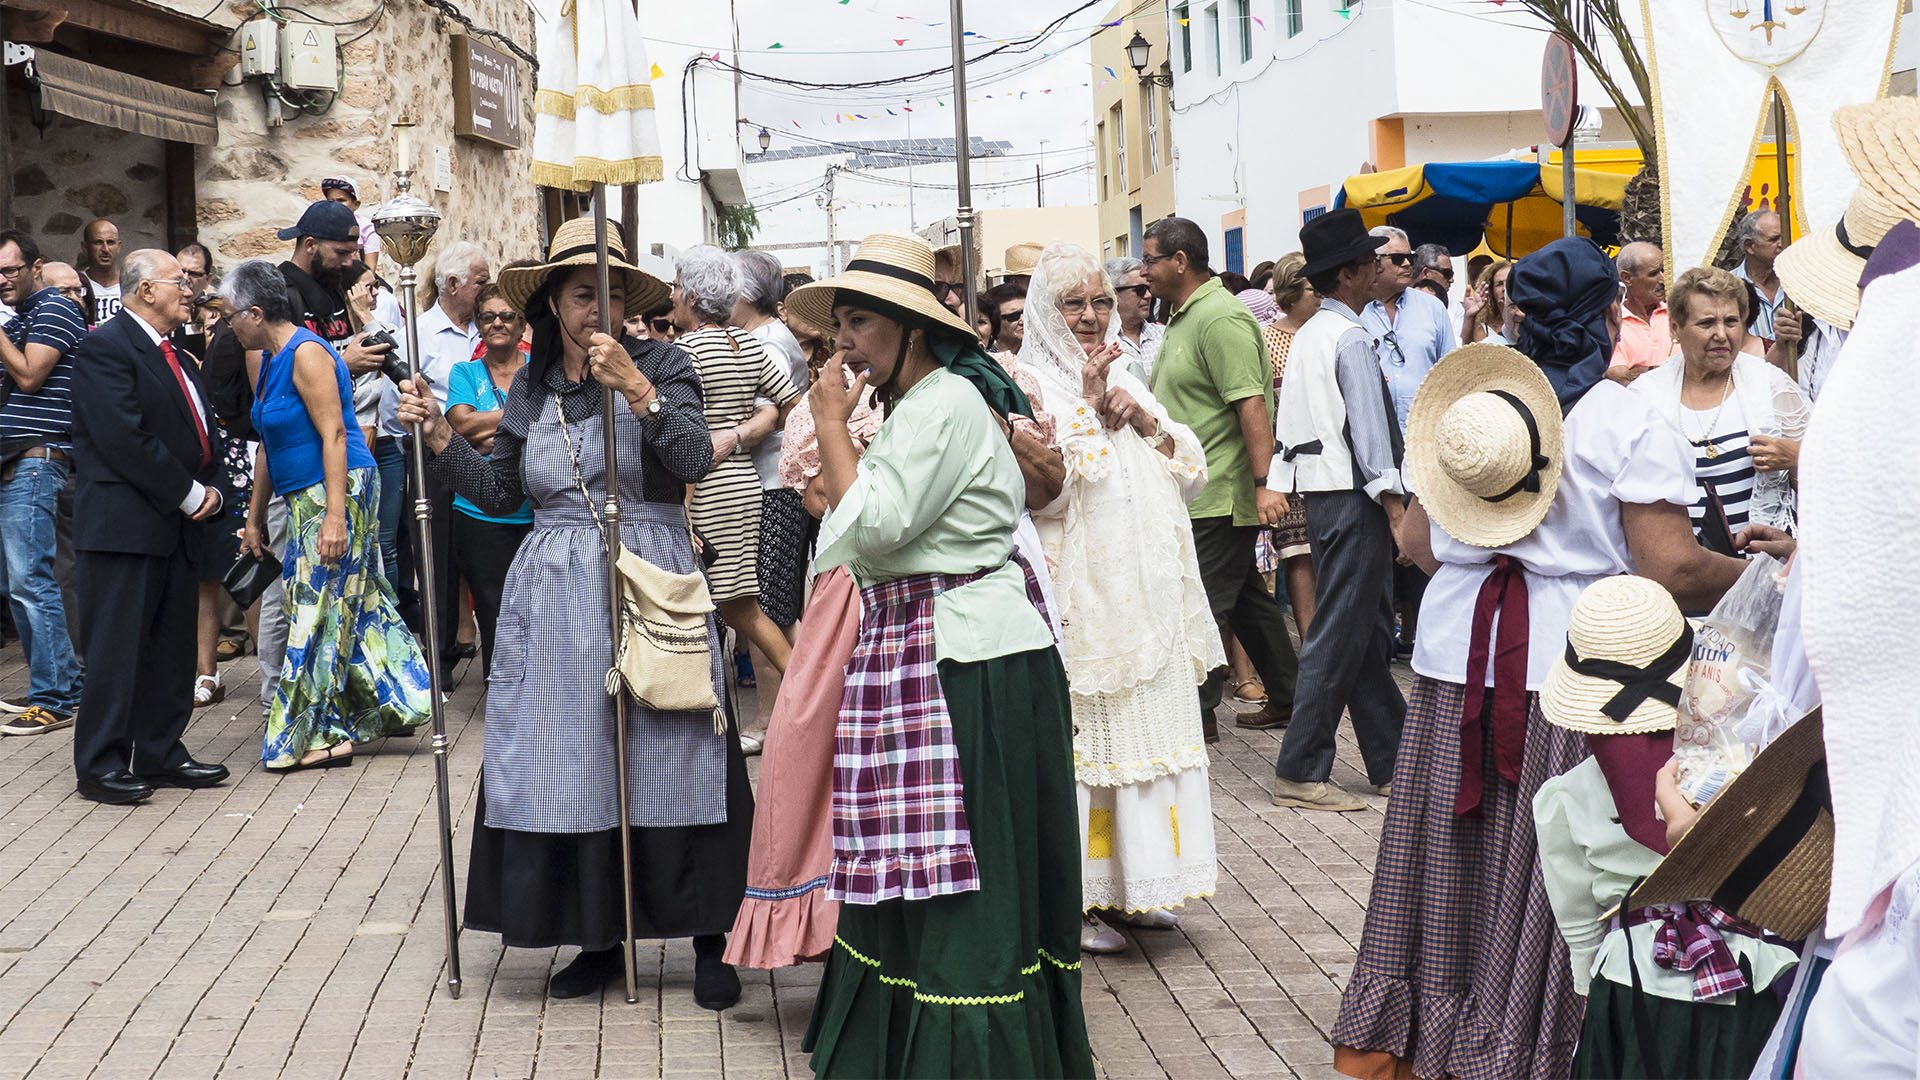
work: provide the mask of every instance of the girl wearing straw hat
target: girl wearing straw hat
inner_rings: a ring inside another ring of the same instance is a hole
[[[1556,728],[1584,739],[1594,756],[1542,784],[1533,801],[1543,883],[1567,952],[1572,985],[1589,1002],[1571,1074],[1579,1078],[1742,1077],[1752,1068],[1781,1010],[1779,997],[1766,991],[1797,964],[1797,953],[1727,907],[1691,896],[1713,894],[1681,888],[1665,903],[1648,903],[1634,885],[1657,874],[1669,850],[1668,825],[1655,813],[1657,776],[1671,756],[1678,703],[1692,648],[1692,631],[1667,591],[1646,578],[1624,575],[1599,580],[1581,594],[1572,612],[1564,651],[1550,669],[1540,699],[1542,717]]]
[[[1061,647],[1072,689],[1075,770],[1084,847],[1083,902],[1089,910],[1112,909],[1133,924],[1165,928],[1177,922],[1171,909],[1213,892],[1217,878],[1205,740],[1200,717],[1183,704],[1226,659],[1200,577],[1187,505],[1206,483],[1205,450],[1187,426],[1173,422],[1145,384],[1115,365],[1121,350],[1106,340],[1114,289],[1092,254],[1073,244],[1055,243],[1040,253],[1028,292],[1027,327],[1018,367],[1036,378],[1063,444],[1066,478],[1061,496],[1035,514],[1066,628]],[[1127,944],[1120,932],[1088,914],[1081,947],[1094,952],[1117,952]]]
[[[1015,553],[1013,537],[1026,491],[1008,437],[1007,416],[1032,412],[1027,398],[934,293],[934,252],[920,237],[882,233],[865,239],[843,275],[796,289],[786,303],[806,323],[835,330],[839,349],[809,391],[829,512],[821,525],[817,567],[847,566],[862,590],[862,620],[837,727],[829,897],[840,902],[838,928],[805,1043],[821,1076],[1092,1076],[1093,1064],[1080,1003],[1080,886],[1068,683],[1031,575]],[[848,420],[869,382],[886,405],[886,419],[863,456],[856,454]]]
[[[1632,572],[1657,581],[1687,606],[1708,609],[1739,577],[1745,562],[1709,552],[1694,541],[1685,508],[1691,501],[1691,460],[1685,440],[1638,393],[1603,378],[1613,346],[1607,318],[1619,299],[1613,262],[1591,240],[1567,238],[1518,262],[1509,275],[1509,299],[1524,312],[1519,351],[1481,343],[1460,348],[1433,367],[1418,393],[1408,421],[1406,469],[1414,495],[1397,538],[1403,552],[1434,574],[1422,605],[1423,629],[1412,660],[1415,675],[1358,959],[1333,1034],[1338,1068],[1368,1076],[1399,1061],[1419,1076],[1493,1077],[1566,1075],[1583,1014],[1539,874],[1530,802],[1541,784],[1588,756],[1583,740],[1539,720],[1538,692],[1560,653],[1575,600],[1590,583]]]
[[[499,290],[532,324],[531,360],[513,378],[489,457],[452,432],[424,389],[404,384],[398,416],[422,427],[436,474],[485,513],[504,514],[531,500],[535,521],[506,575],[487,696],[484,764],[474,831],[464,922],[467,928],[501,934],[505,945],[538,949],[572,944],[582,950],[549,984],[555,998],[594,994],[624,971],[619,945],[625,939],[613,700],[605,690],[609,641],[606,550],[596,509],[604,499],[602,387],[614,389],[620,456],[620,539],[628,550],[670,573],[689,574],[698,566],[683,505],[685,486],[704,478],[714,461],[697,377],[687,353],[670,344],[598,335],[593,227],[578,219],[557,230],[546,262],[502,272]],[[713,712],[661,712],[630,702],[628,761],[636,936],[643,938],[692,937],[696,956],[694,997],[704,1008],[725,1009],[739,997],[739,979],[721,957],[743,893],[753,802],[735,728],[716,734]],[[668,296],[665,283],[631,265],[617,236],[609,238],[611,303],[629,316],[653,310]],[[725,700],[717,627],[707,617],[710,677],[717,698]]]

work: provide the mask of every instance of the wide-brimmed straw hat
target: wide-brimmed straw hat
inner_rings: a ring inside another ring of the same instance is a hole
[[[1669,730],[1676,726],[1677,710],[1694,642],[1691,628],[1666,589],[1645,577],[1622,575],[1598,580],[1582,592],[1571,613],[1566,650],[1551,666],[1540,694],[1542,716],[1558,727],[1589,735],[1627,735]]]
[[[528,302],[556,269],[595,265],[596,253],[593,221],[588,218],[577,218],[561,224],[551,242],[547,261],[538,265],[502,270],[497,284],[505,299],[524,316],[530,316]],[[658,277],[640,269],[628,261],[624,245],[617,233],[609,231],[608,250],[610,282],[624,278],[625,302],[624,317],[640,316],[659,307],[670,295],[669,285]]]
[[[1775,267],[1789,296],[1803,309],[1838,329],[1850,329],[1860,303],[1860,279],[1872,250],[1891,228],[1904,218],[1899,209],[1863,185],[1854,195],[1843,217],[1833,228],[1814,231],[1791,244],[1777,257]]]
[[[1791,727],[1753,759],[1747,769],[1710,802],[1663,862],[1630,893],[1625,906],[1633,908],[1700,900],[1709,901],[1787,940],[1803,940],[1824,922],[1831,881],[1834,832],[1821,713],[1817,709]]]
[[[1003,254],[1002,266],[989,271],[988,277],[1004,280],[1008,278],[1020,276],[1032,276],[1037,268],[1044,245],[1034,242],[1021,242],[1008,247]]]
[[[801,286],[787,296],[784,306],[804,323],[832,333],[839,328],[832,311],[837,302],[847,302],[849,294],[873,298],[904,309],[958,331],[970,340],[975,338],[975,331],[947,308],[933,293],[934,252],[927,240],[914,234],[879,233],[864,238],[842,274]]]
[[[1869,188],[1897,210],[1902,218],[1920,220],[1920,98],[1894,97],[1839,108],[1834,112],[1832,122],[1847,161],[1864,187]]]
[[[1431,518],[1455,539],[1474,546],[1499,548],[1531,534],[1549,510],[1563,466],[1562,414],[1552,386],[1540,368],[1520,352],[1504,346],[1479,343],[1460,347],[1439,361],[1424,378],[1408,415],[1405,460],[1414,488]]]

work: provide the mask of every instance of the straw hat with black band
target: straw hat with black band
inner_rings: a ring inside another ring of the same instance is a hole
[[[1834,831],[1821,712],[1816,710],[1800,720],[1754,758],[1748,768],[1711,801],[1658,868],[1634,889],[1625,903],[1628,908],[1707,900],[1789,941],[1802,940],[1822,925],[1825,917],[1832,871]]]
[[[497,284],[505,299],[525,317],[532,318],[536,313],[529,310],[529,304],[541,291],[555,271],[597,264],[593,221],[588,218],[577,218],[563,223],[556,232],[550,245],[548,259],[541,264],[502,270]],[[624,280],[624,314],[613,320],[617,325],[624,318],[640,316],[661,306],[670,296],[670,287],[659,278],[640,269],[628,261],[624,244],[618,235],[610,231],[607,244],[610,281]]]
[[[1460,347],[1437,362],[1423,381],[1410,410],[1407,425],[1406,465],[1415,491],[1430,517],[1455,539],[1474,546],[1498,548],[1525,538],[1539,525],[1553,502],[1563,467],[1562,414],[1552,386],[1537,364],[1509,347],[1480,343]]]
[[[840,328],[834,310],[837,305],[856,303],[904,325],[913,321],[945,333],[928,333],[926,344],[937,362],[973,383],[991,408],[1002,415],[1032,416],[1032,406],[1002,366],[981,350],[975,331],[939,301],[934,291],[934,251],[925,239],[913,234],[877,233],[864,238],[842,274],[796,288],[784,301],[787,311],[806,324],[833,334]],[[911,334],[902,334],[901,353],[904,358]]]
[[[1845,157],[1863,186],[1870,189],[1907,219],[1920,221],[1920,99],[1898,96],[1836,109],[1831,119]]]
[[[1776,259],[1775,267],[1790,298],[1805,310],[1838,329],[1850,330],[1860,304],[1860,279],[1872,251],[1889,230],[1903,218],[1900,210],[1864,185],[1854,195],[1843,217],[1833,228],[1814,231],[1789,245]]]
[[[1566,651],[1551,666],[1539,696],[1542,715],[1557,726],[1588,735],[1628,735],[1673,729],[1693,643],[1693,631],[1668,592],[1655,582],[1629,574],[1601,579],[1586,588],[1576,602],[1570,618]]]

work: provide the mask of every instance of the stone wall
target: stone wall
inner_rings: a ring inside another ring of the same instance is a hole
[[[28,93],[9,93],[6,123],[13,173],[13,226],[33,234],[48,260],[72,262],[79,256],[82,229],[90,221],[104,216],[119,226],[123,251],[160,245],[165,241],[164,190],[161,171],[163,146],[158,140],[79,122],[57,114],[39,113],[45,128],[35,127]]]
[[[345,47],[344,88],[327,114],[290,117],[283,126],[269,128],[263,88],[254,80],[219,90],[217,107],[220,130],[219,144],[196,151],[199,238],[215,250],[222,267],[251,256],[280,257],[291,248],[274,231],[295,221],[307,202],[320,198],[320,179],[341,174],[355,181],[367,211],[393,193],[391,123],[404,112],[414,119],[415,192],[444,214],[437,244],[465,238],[481,244],[496,263],[537,254],[542,235],[540,204],[530,178],[534,71],[522,67],[523,147],[513,151],[454,137],[450,35],[465,29],[423,5],[388,3],[370,33]],[[532,15],[518,0],[460,0],[459,6],[476,24],[502,31],[532,53]],[[367,14],[370,0],[303,0],[302,7],[318,20],[343,21]],[[452,190],[432,191],[434,148],[451,148]],[[254,11],[253,5],[235,2],[213,17],[234,26]],[[167,6],[200,16],[206,9],[187,0],[159,0]],[[340,27],[343,42],[367,27]]]

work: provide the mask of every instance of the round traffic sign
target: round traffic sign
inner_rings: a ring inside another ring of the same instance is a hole
[[[1578,60],[1571,42],[1558,34],[1549,36],[1543,60],[1541,79],[1542,111],[1550,143],[1565,148],[1570,142],[1578,112],[1577,90],[1578,78]]]

